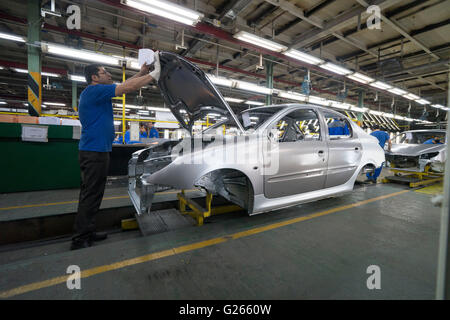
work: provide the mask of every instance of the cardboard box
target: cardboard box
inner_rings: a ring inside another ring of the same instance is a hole
[[[0,114],[0,122],[6,122],[13,123],[17,123],[17,116],[15,115]]]

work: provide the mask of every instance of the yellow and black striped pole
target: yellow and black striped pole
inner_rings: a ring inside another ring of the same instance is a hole
[[[42,93],[41,76],[40,72],[35,72],[29,71],[27,84],[28,90],[28,109],[30,115],[35,116],[39,116],[41,113],[42,97]]]
[[[27,41],[28,65],[27,95],[28,93],[28,113],[33,116],[38,116],[41,114],[42,94],[41,71],[42,66],[41,63],[41,52],[39,46],[35,45],[41,41],[41,31],[40,8],[41,0],[27,0],[27,7],[28,32]]]

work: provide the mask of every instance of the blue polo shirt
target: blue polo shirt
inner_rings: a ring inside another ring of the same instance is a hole
[[[153,127],[150,130],[149,134],[149,138],[159,138],[159,134],[157,130]]]
[[[113,116],[113,111],[111,98],[115,97],[115,91],[116,85],[114,84],[108,85],[98,84],[96,85],[90,85],[84,89],[80,96],[79,111],[79,119],[82,126],[82,130],[79,145],[79,150],[87,151],[106,152],[112,152],[112,145],[115,135]]]
[[[380,131],[375,131],[370,134],[375,137],[379,140],[379,144],[383,149],[387,140],[388,141],[390,138],[389,134],[387,132],[379,130]]]

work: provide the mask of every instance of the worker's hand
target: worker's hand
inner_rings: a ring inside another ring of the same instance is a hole
[[[151,73],[150,71],[150,76],[157,82],[159,81],[161,69],[160,64],[159,55],[159,51],[156,51],[155,54],[154,58],[155,58],[154,65],[154,69]]]
[[[146,75],[148,74],[150,70],[150,66],[145,63],[141,66],[140,73],[142,75]]]

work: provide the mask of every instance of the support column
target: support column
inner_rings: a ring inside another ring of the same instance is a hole
[[[28,81],[27,85],[28,97],[28,111],[31,116],[39,116],[41,113],[42,96],[41,63],[41,52],[40,45],[35,43],[40,43],[41,39],[41,22],[40,20],[41,0],[28,0],[27,5],[27,16],[28,26],[27,41],[28,63]]]
[[[72,81],[72,109],[77,112],[78,110],[78,104],[77,87],[77,83],[76,81]]]
[[[445,166],[444,190],[443,195],[441,216],[440,235],[438,257],[437,282],[436,289],[436,300],[450,299],[450,264],[449,239],[450,220],[449,218],[450,214],[449,210],[450,186],[450,161],[447,160]],[[448,78],[448,84],[447,107],[450,107],[450,71],[449,69]],[[447,129],[446,133],[448,138],[450,135],[450,117],[447,117]]]
[[[363,90],[359,90],[358,93],[358,107],[360,108],[364,108],[364,101],[365,93]],[[357,115],[357,119],[359,123],[360,126],[362,126],[363,120],[363,113],[357,112],[356,115]]]
[[[272,89],[273,89],[273,64],[271,61],[267,61],[265,62],[266,72],[266,87]],[[266,105],[272,105],[272,95],[266,95]]]

